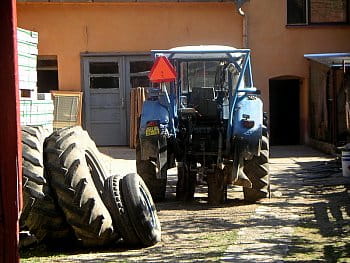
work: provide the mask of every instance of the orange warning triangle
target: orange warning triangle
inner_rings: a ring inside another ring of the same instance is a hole
[[[159,56],[155,61],[155,62],[148,76],[151,82],[170,82],[175,80],[176,78],[176,73],[175,69],[169,61],[165,56]]]

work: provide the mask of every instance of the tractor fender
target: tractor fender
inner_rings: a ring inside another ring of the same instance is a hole
[[[261,99],[256,95],[246,94],[238,98],[235,109],[235,113],[233,117],[233,137],[240,140],[243,147],[242,152],[245,158],[250,158],[254,155],[259,155],[260,147],[260,142],[262,134],[263,116],[263,104]]]
[[[144,102],[141,115],[140,126],[140,135],[144,134],[146,126],[148,121],[159,121],[160,124],[164,125],[168,125],[169,123],[169,113],[166,106],[162,105],[159,101],[155,100],[154,101],[148,100]]]
[[[139,134],[139,140],[141,148],[141,160],[153,160],[157,163],[158,171],[161,171],[161,169],[167,162],[167,138],[169,133],[168,128],[170,115],[166,107],[157,100],[146,100],[143,105],[140,123]],[[157,121],[159,124],[160,134],[156,135],[146,136],[146,130],[148,121]]]

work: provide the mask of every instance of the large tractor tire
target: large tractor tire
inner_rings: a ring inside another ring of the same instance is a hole
[[[103,197],[104,196],[103,200],[111,215],[113,220],[113,224],[115,228],[119,230],[123,240],[125,244],[133,246],[140,246],[141,242],[131,222],[130,217],[127,210],[125,206],[125,201],[123,201],[121,190],[121,182],[122,176],[118,175],[113,175],[106,179],[104,187]]]
[[[162,177],[161,179],[158,179],[156,175],[156,163],[151,161],[152,160],[141,160],[141,148],[139,143],[138,141],[136,148],[136,161],[137,173],[141,176],[143,180],[146,184],[150,191],[152,196],[155,201],[163,201],[165,198],[166,191],[167,175],[167,167],[164,167],[161,169]]]
[[[40,126],[24,126],[22,129],[22,162],[23,184],[23,211],[20,218],[20,223],[23,228],[27,227],[39,242],[44,241],[48,243],[59,243],[60,241],[64,241],[72,237],[72,231],[66,221],[63,213],[57,204],[53,197],[52,192],[45,178],[45,172],[43,162],[43,147],[46,134],[45,130]]]
[[[255,202],[270,196],[270,186],[269,163],[269,141],[267,131],[263,129],[263,134],[261,146],[260,156],[255,156],[250,160],[245,162],[244,167],[244,171],[245,173],[252,183],[252,188],[243,188],[244,195],[244,199],[251,202]]]
[[[99,153],[96,146],[87,133],[81,127],[77,126],[58,130],[45,140],[45,149],[44,162],[48,172],[49,181],[55,193],[59,205],[63,211],[68,222],[73,229],[78,242],[87,247],[105,245],[115,241],[118,237],[112,223],[112,219],[101,198],[104,182],[106,178],[106,174],[98,159]]]
[[[45,139],[45,136],[43,128],[39,126],[35,127],[25,126],[22,129],[22,178],[23,190],[23,207],[20,219],[20,225],[23,226],[30,213],[32,207],[37,199],[44,197],[43,189],[43,185],[47,183],[44,177],[43,156],[43,143]]]
[[[133,227],[143,246],[151,246],[155,244],[161,240],[161,229],[160,222],[158,218],[156,209],[151,195],[146,185],[140,176],[132,173],[133,174],[128,174],[121,179],[122,198],[126,210]]]
[[[196,183],[196,174],[190,172],[188,166],[185,164],[181,162],[182,163],[179,162],[177,166],[178,175],[178,179],[176,187],[176,199],[180,201],[192,201],[194,198]]]

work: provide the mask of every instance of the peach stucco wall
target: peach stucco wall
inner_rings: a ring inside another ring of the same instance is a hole
[[[18,3],[18,26],[39,32],[39,55],[57,55],[59,71],[59,90],[81,90],[80,52],[93,52],[147,52],[153,49],[166,49],[177,46],[203,44],[220,44],[240,47],[242,42],[242,20],[232,3]]]
[[[243,17],[238,14],[233,3],[127,3],[18,3],[18,26],[39,32],[39,55],[57,55],[59,67],[59,90],[81,90],[80,52],[93,52],[147,52],[152,49],[166,49],[177,46],[203,44],[218,44],[243,47]],[[246,14],[248,33],[248,47],[252,49],[252,63],[255,86],[262,90],[265,111],[269,111],[269,79],[286,76],[293,76],[301,79],[300,116],[301,131],[304,141],[307,141],[309,63],[303,56],[307,53],[340,52],[350,52],[350,26],[308,26],[286,27],[286,0],[250,0],[242,7]]]
[[[308,53],[349,52],[350,52],[350,26],[312,26],[286,27],[286,17],[287,13],[286,0],[252,0],[243,8],[248,15],[248,40],[249,46],[252,50],[252,62],[255,85],[262,90],[262,94],[265,99],[265,110],[269,110],[268,97],[269,79],[284,76],[293,76],[300,77],[303,82],[301,89],[301,122],[302,134],[304,134],[304,140],[307,140],[308,93],[309,63],[303,56]]]

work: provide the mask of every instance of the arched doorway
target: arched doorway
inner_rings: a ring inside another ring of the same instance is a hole
[[[269,80],[269,103],[270,107],[269,111],[270,115],[269,125],[270,129],[270,141],[271,145],[293,145],[300,144],[300,78],[294,77],[279,77],[277,78],[273,78]]]

